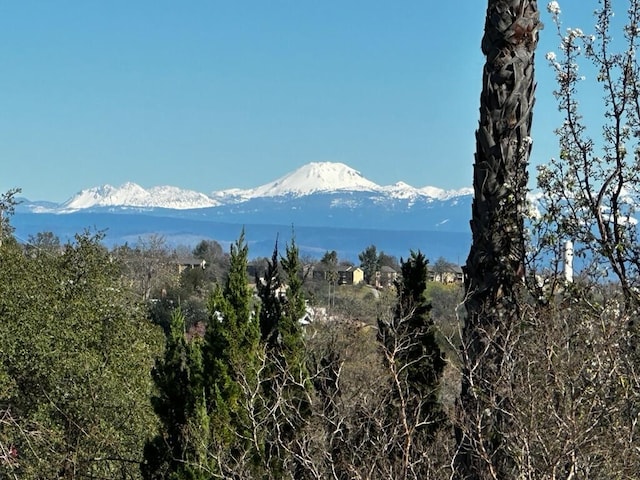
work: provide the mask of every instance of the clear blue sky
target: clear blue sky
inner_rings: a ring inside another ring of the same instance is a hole
[[[20,0],[0,2],[0,191],[19,186],[27,198],[64,201],[83,188],[132,181],[144,186],[173,185],[206,193],[231,187],[254,188],[312,161],[338,161],[348,164],[376,183],[386,185],[402,180],[416,187],[430,185],[446,188],[470,187],[483,62],[480,46],[487,1],[369,0],[206,0],[182,2],[161,0],[49,1]],[[544,1],[539,6],[545,26],[537,56],[538,95],[534,120],[534,164],[554,155],[557,143],[552,133],[559,121],[552,95],[553,76],[543,56],[559,44]],[[560,1],[565,23],[589,31],[596,0]]]

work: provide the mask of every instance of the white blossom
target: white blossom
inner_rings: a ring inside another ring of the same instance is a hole
[[[584,35],[583,31],[579,28],[571,29],[573,28],[568,28],[567,31],[568,36],[570,39],[573,38],[579,38],[584,37]]]
[[[556,58],[556,53],[552,51],[549,51],[545,56],[546,59],[551,62],[555,62]]]
[[[560,7],[558,2],[554,0],[548,3],[547,8],[548,12],[554,15],[559,15],[561,12]]]

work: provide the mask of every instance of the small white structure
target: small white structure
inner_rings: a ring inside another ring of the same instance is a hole
[[[573,283],[573,264],[574,252],[573,243],[570,239],[565,242],[564,257],[564,277],[566,283]]]

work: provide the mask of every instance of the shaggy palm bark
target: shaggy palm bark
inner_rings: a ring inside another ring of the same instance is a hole
[[[489,0],[482,46],[486,59],[483,74],[479,127],[476,133],[476,151],[474,169],[474,196],[471,225],[473,241],[466,265],[466,303],[467,317],[462,334],[463,381],[459,408],[460,422],[457,432],[458,452],[455,463],[458,479],[514,478],[515,459],[509,447],[510,381],[510,333],[519,321],[519,292],[524,272],[524,226],[523,217],[527,187],[527,166],[531,145],[530,133],[534,98],[534,54],[541,26],[536,1],[524,0]]]

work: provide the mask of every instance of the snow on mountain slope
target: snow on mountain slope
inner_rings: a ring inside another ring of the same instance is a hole
[[[127,183],[119,187],[108,185],[83,190],[54,210],[68,212],[97,207],[165,208],[170,209],[193,209],[238,204],[261,198],[300,197],[316,194],[330,194],[342,192],[359,192],[369,194],[371,198],[378,202],[394,201],[399,200],[408,201],[410,205],[420,201],[447,200],[472,193],[472,189],[446,190],[434,187],[416,188],[403,182],[388,186],[380,186],[362,176],[361,173],[342,163],[328,162],[316,162],[307,164],[292,172],[276,180],[253,189],[230,189],[206,194],[170,186],[163,186],[146,189],[134,183]]]
[[[243,191],[244,198],[271,197],[289,195],[301,196],[321,192],[346,191],[379,191],[380,187],[362,176],[359,172],[342,163],[326,162],[314,162],[305,165],[298,169],[274,181],[254,189]]]
[[[464,188],[456,190],[446,190],[435,187],[427,186],[419,189],[421,193],[428,197],[433,198],[440,200],[447,200],[456,197],[460,196],[473,195],[473,188]]]
[[[124,206],[148,208],[155,207],[177,209],[187,209],[217,206],[219,203],[206,195],[201,193],[170,186],[164,186],[154,187],[147,190],[134,183],[129,182],[119,187],[108,185],[88,189],[81,191],[60,207],[65,211],[72,211],[94,207]]]
[[[472,188],[465,188],[457,190],[446,190],[436,187],[428,186],[420,188],[416,188],[403,182],[397,182],[396,184],[389,186],[382,187],[382,190],[393,198],[414,200],[420,197],[425,197],[429,199],[442,200],[448,200],[456,197],[474,194]]]
[[[420,195],[420,191],[414,187],[404,182],[399,181],[393,185],[383,187],[383,191],[388,194],[393,198],[408,199],[414,199]]]

